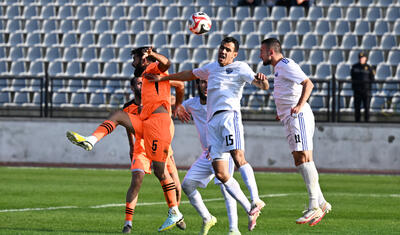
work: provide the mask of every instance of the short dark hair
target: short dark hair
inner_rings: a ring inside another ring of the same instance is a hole
[[[281,43],[278,39],[274,38],[266,38],[268,39],[264,39],[261,43],[266,45],[269,48],[273,49],[275,52],[282,53],[282,50]]]
[[[135,84],[137,80],[138,77],[137,76],[133,77],[130,81],[130,85],[132,86],[135,86]]]
[[[139,67],[138,65],[135,69],[134,74],[135,77],[139,77],[142,76],[142,75],[146,68],[144,68],[141,66]]]
[[[225,44],[226,43],[234,43],[235,47],[234,50],[236,53],[239,49],[239,44],[238,40],[234,39],[236,38],[230,37],[226,37],[221,41],[221,45]]]

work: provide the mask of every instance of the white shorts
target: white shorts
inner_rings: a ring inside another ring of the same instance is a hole
[[[314,116],[310,107],[306,102],[306,104],[301,111],[296,115],[288,116],[282,121],[284,125],[290,150],[292,151],[302,151],[313,150],[313,137],[315,125]]]
[[[232,150],[244,150],[244,139],[243,126],[241,118],[241,114],[235,111],[225,111],[214,115],[208,123],[207,128],[207,140],[211,159],[216,160],[228,160],[223,153],[228,152]]]
[[[185,179],[189,179],[200,183],[199,187],[204,188],[205,188],[215,175],[214,172],[212,165],[212,160],[206,158],[208,151],[203,151],[202,155],[194,162],[188,171],[185,177]],[[228,155],[229,161],[229,172],[231,176],[233,175],[234,171],[234,164],[233,160],[227,152],[223,155]],[[216,177],[214,180],[215,185],[216,184],[221,184],[221,183]]]

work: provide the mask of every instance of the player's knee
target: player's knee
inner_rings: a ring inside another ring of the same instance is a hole
[[[240,150],[233,150],[231,151],[230,152],[232,157],[237,168],[238,168],[246,164],[247,164],[247,162],[245,158],[244,151]]]
[[[197,185],[195,181],[188,179],[184,179],[183,183],[182,184],[182,189],[187,196],[191,195],[196,189],[197,187]]]
[[[223,183],[227,182],[229,180],[230,176],[231,175],[224,173],[226,172],[216,172],[215,175],[215,177]]]

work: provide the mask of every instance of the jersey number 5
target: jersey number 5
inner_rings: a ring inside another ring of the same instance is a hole
[[[233,135],[228,135],[225,137],[226,143],[227,146],[233,145]]]
[[[158,140],[153,140],[152,146],[152,150],[155,151],[157,150],[157,144]]]

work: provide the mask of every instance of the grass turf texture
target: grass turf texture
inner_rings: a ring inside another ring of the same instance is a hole
[[[57,168],[26,168],[0,167],[0,234],[121,234],[124,217],[125,194],[130,182],[130,172],[125,170],[79,169]],[[251,234],[309,234],[315,233],[332,234],[400,234],[400,176],[362,175],[320,174],[320,183],[326,198],[333,205],[333,211],[329,214],[315,227],[294,224],[308,202],[305,186],[299,174],[291,173],[256,173],[259,190],[267,205],[259,219],[256,228]],[[140,205],[136,207],[133,223],[132,234],[158,234],[157,229],[166,219],[167,209],[160,185],[154,175],[146,176],[139,195],[139,203],[157,203],[149,205]],[[228,221],[224,202],[217,186],[210,182],[208,189],[200,190],[204,199],[217,199],[206,202],[207,207],[218,220],[217,225],[210,230],[209,234],[228,234]],[[182,231],[176,228],[163,233],[167,234],[198,234],[202,221],[194,209],[187,201],[187,197],[183,194],[180,209],[184,215],[188,230]],[[239,228],[243,234],[250,234],[247,230],[247,218],[242,208],[238,204]],[[29,208],[44,208],[72,206],[75,208],[5,212],[5,210]],[[120,204],[103,208],[92,207],[107,204]],[[237,173],[235,176],[241,184],[242,189],[246,189]],[[186,172],[180,172],[181,179]]]

